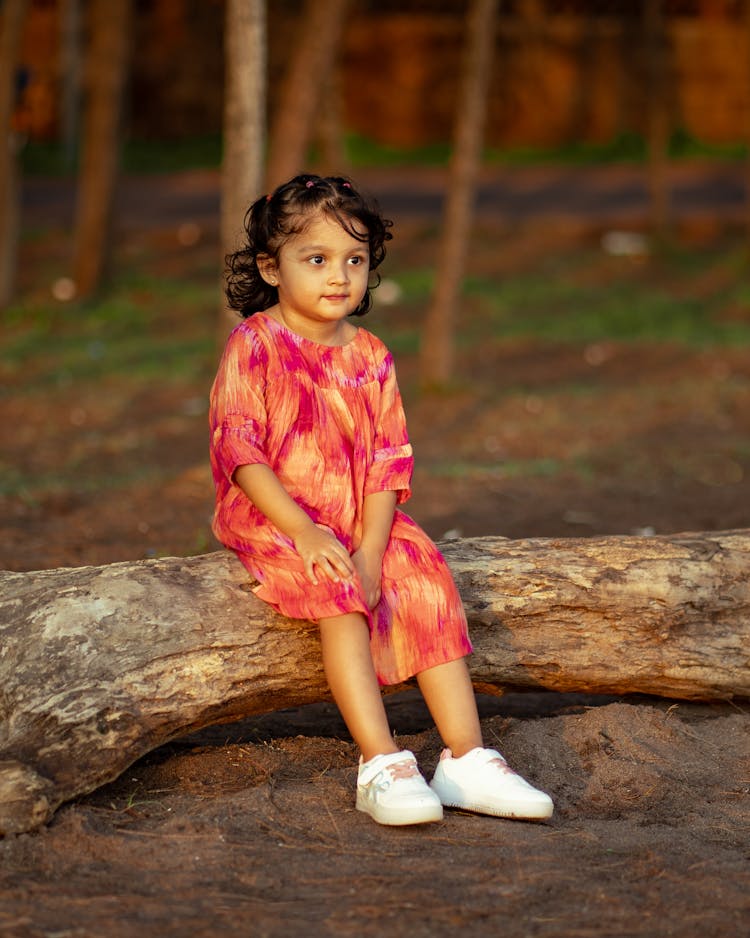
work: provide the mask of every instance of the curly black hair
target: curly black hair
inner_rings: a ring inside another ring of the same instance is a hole
[[[385,242],[393,237],[388,230],[393,223],[381,215],[377,203],[364,197],[347,178],[338,176],[322,177],[310,174],[302,174],[279,186],[272,194],[260,197],[249,207],[244,220],[246,243],[237,251],[226,256],[226,293],[228,304],[245,318],[274,306],[278,300],[277,289],[262,278],[257,265],[258,256],[263,255],[278,260],[280,249],[287,238],[303,231],[311,216],[321,213],[336,219],[345,231],[359,241],[368,242],[370,271],[375,271],[385,257]],[[377,274],[374,282],[370,283],[360,304],[350,315],[362,316],[371,308],[371,290],[378,285],[380,279]],[[363,237],[362,226],[368,233]]]

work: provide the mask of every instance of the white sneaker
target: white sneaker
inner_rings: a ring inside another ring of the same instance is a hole
[[[443,814],[442,806],[439,798],[429,787],[419,771],[414,755],[409,750],[376,756],[364,764],[360,757],[357,787],[356,809],[368,813],[380,824],[396,826],[423,823],[442,820]]]
[[[495,816],[531,820],[549,819],[553,812],[553,803],[548,795],[534,788],[508,766],[504,758],[496,750],[476,748],[459,758],[453,758],[450,749],[444,749],[430,786],[439,797],[443,805]]]

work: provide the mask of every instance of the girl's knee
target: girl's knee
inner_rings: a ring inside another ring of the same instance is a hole
[[[363,613],[355,611],[334,616],[322,618],[318,620],[318,626],[321,631],[329,632],[332,630],[348,631],[355,630],[359,631],[365,629],[369,634],[369,626],[366,618]]]

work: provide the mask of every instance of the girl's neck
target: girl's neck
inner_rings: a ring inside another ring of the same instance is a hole
[[[266,314],[292,333],[321,345],[336,347],[347,345],[357,333],[357,329],[352,323],[345,319],[334,322],[318,322],[289,314],[285,315],[279,304],[266,310]]]

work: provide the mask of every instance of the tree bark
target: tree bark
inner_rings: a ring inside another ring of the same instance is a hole
[[[110,781],[141,756],[169,740],[211,724],[328,698],[315,625],[280,617],[252,595],[248,574],[232,554],[220,552],[209,555],[27,573],[0,572],[0,834],[32,829],[47,821],[59,804]],[[619,537],[566,540],[481,538],[444,542],[441,546],[465,604],[475,650],[469,661],[476,688],[518,688],[597,693],[644,693],[684,699],[725,699],[750,696],[750,530],[647,538]]]
[[[222,258],[238,249],[243,229],[243,219],[250,205],[259,195],[263,179],[266,115],[266,66],[267,44],[266,6],[264,0],[227,0],[224,30],[225,74],[223,129],[224,150],[221,174],[221,244]],[[226,305],[222,289],[219,311],[219,340],[222,347],[229,330],[237,321],[237,314]]]
[[[92,4],[91,42],[86,68],[86,98],[81,159],[76,210],[76,236],[73,275],[78,298],[89,298],[99,290],[109,271],[112,252],[112,237],[119,170],[124,91],[128,75],[132,40],[133,0],[95,0]]]
[[[426,387],[446,385],[453,377],[455,350],[455,310],[464,273],[465,260],[471,228],[476,181],[480,166],[487,93],[493,57],[497,0],[472,0],[467,21],[462,87],[457,103],[453,153],[449,171],[447,200],[443,215],[441,244],[439,248],[435,287],[423,328],[420,358],[421,381]]]
[[[333,62],[323,82],[321,94],[326,106],[319,109],[319,118],[313,139],[318,148],[318,154],[314,169],[321,175],[348,175],[351,169],[346,146],[343,109],[342,77],[338,64]]]
[[[79,134],[81,59],[81,25],[82,17],[81,0],[61,0],[59,7],[60,57],[59,74],[60,97],[59,102],[60,124],[60,134],[66,170],[71,170],[75,164]]]
[[[5,0],[4,4],[0,5],[0,135],[0,230],[0,309],[4,309],[12,301],[15,290],[20,221],[20,189],[17,151],[19,146],[18,135],[12,125],[16,93],[16,70],[27,0]]]
[[[671,128],[668,101],[668,38],[664,22],[663,0],[644,0],[643,17],[647,110],[647,122],[646,131],[648,182],[650,199],[651,226],[655,234],[661,238],[667,236],[670,220],[670,195],[667,171]]]
[[[266,181],[266,187],[269,191],[305,169],[307,154],[313,135],[313,123],[325,90],[331,89],[331,76],[347,10],[349,0],[329,0],[323,3],[318,0],[307,0],[296,49],[289,63],[287,72],[276,107],[269,142],[269,154]],[[330,105],[323,101],[324,110]]]

